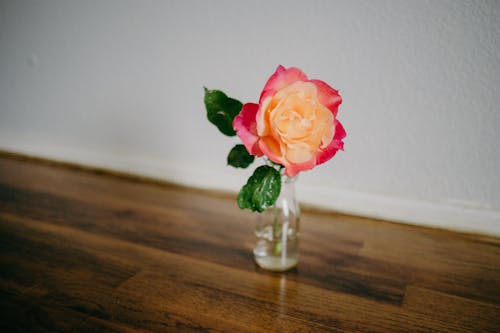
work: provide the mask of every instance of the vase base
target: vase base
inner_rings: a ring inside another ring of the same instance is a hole
[[[290,269],[296,266],[298,262],[298,258],[283,258],[277,257],[265,256],[263,257],[255,257],[255,260],[260,267],[267,270],[278,272],[282,272]]]

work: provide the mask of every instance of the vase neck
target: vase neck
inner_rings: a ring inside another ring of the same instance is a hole
[[[297,177],[291,177],[284,175],[283,175],[281,179],[281,190],[278,198],[276,203],[279,207],[285,203],[283,201],[287,202],[286,205],[291,205],[295,206],[296,204],[295,191],[295,183],[297,179]]]

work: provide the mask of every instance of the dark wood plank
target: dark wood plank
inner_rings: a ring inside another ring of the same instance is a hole
[[[350,332],[479,332],[500,331],[500,240],[490,237],[458,234],[306,209],[303,215],[301,238],[301,261],[297,269],[284,274],[269,273],[260,269],[254,264],[251,252],[254,215],[239,210],[234,201],[234,194],[215,193],[28,160],[3,155],[0,159],[0,332]]]

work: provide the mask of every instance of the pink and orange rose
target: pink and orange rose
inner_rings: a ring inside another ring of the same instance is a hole
[[[293,67],[286,69],[280,65],[268,80],[260,96],[259,103],[244,103],[240,113],[233,119],[233,127],[239,137],[250,154],[259,157],[265,155],[272,161],[285,166],[285,175],[294,176],[302,171],[308,170],[331,159],[337,151],[343,149],[343,139],[346,135],[344,128],[337,119],[338,108],[342,101],[341,97],[337,91],[321,80],[309,80],[301,70]]]

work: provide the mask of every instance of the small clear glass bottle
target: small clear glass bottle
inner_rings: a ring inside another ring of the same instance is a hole
[[[256,261],[259,266],[265,269],[273,271],[286,271],[296,266],[299,259],[299,231],[300,209],[295,196],[295,182],[297,177],[289,177],[283,174],[280,194],[275,204],[262,213],[258,214],[255,232],[257,242],[253,252]]]

